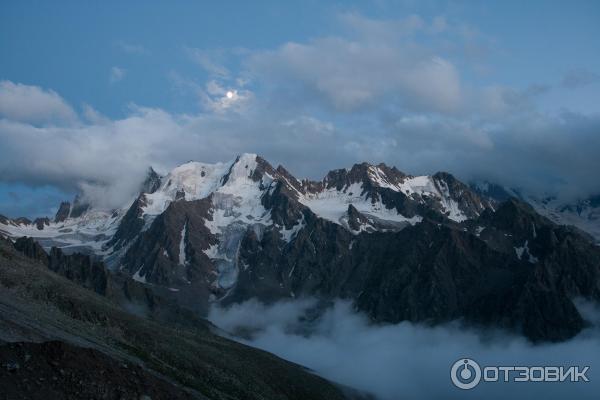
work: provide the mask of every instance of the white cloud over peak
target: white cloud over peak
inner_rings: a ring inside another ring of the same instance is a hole
[[[313,149],[314,143],[303,142],[302,138],[310,132],[328,128],[326,123],[320,123],[312,118],[299,133],[277,119],[257,118],[254,113],[208,111],[194,115],[175,115],[162,110],[131,105],[127,117],[119,119],[108,119],[89,106],[84,106],[82,121],[76,124],[45,124],[37,126],[27,122],[6,118],[0,120],[0,146],[2,153],[0,160],[0,176],[4,182],[20,182],[34,186],[51,185],[70,191],[80,190],[96,205],[109,208],[123,206],[134,197],[149,165],[164,173],[179,164],[191,159],[208,162],[227,161],[234,158],[236,154],[249,151],[263,154],[276,163],[290,156],[298,157],[298,151],[304,151],[305,156],[285,165],[293,167],[304,166],[302,173],[311,171],[314,165],[323,165],[328,149],[334,147],[335,139],[329,136],[323,136],[321,149]],[[233,102],[243,102],[243,93],[235,92],[230,100],[219,88],[214,94]]]
[[[600,138],[597,134],[600,117],[568,113],[555,117],[528,112],[498,122],[423,113],[392,114],[326,118],[299,108],[297,112],[281,111],[256,95],[225,88],[216,83],[206,86],[206,103],[202,112],[187,115],[175,114],[160,109],[131,106],[127,115],[119,119],[108,119],[90,106],[84,106],[81,118],[61,99],[62,106],[69,118],[59,123],[52,121],[37,124],[47,112],[38,115],[38,105],[22,95],[29,92],[34,100],[42,93],[53,93],[52,98],[61,98],[57,94],[34,87],[11,83],[5,86],[22,88],[17,97],[22,103],[21,114],[4,116],[0,121],[0,176],[4,182],[19,182],[35,186],[52,185],[69,191],[82,190],[93,203],[105,207],[121,207],[132,199],[149,165],[164,172],[189,159],[207,162],[226,161],[243,152],[254,152],[262,155],[275,165],[281,163],[299,177],[321,178],[330,169],[348,166],[356,162],[385,162],[413,174],[430,173],[446,169],[464,180],[485,179],[539,193],[553,190],[574,196],[582,196],[600,191],[600,184],[595,177],[599,165]]]

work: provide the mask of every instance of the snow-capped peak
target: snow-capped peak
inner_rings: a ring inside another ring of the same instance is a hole
[[[227,171],[228,165],[224,163],[209,164],[198,162],[188,162],[175,168],[163,179],[160,187],[153,193],[149,194],[145,194],[146,201],[146,205],[143,209],[144,214],[157,215],[163,212],[170,202],[174,201],[179,198],[183,198],[187,200],[194,200],[204,198],[217,189],[221,179]]]
[[[225,185],[230,181],[234,181],[238,179],[246,179],[251,178],[253,174],[257,167],[257,154],[246,153],[239,155],[236,159],[231,165],[227,173],[222,180],[224,180],[223,184]]]
[[[226,188],[232,189],[238,181],[250,180],[257,166],[257,155],[244,153],[231,162],[210,164],[206,163],[191,161],[174,168],[162,181],[160,188],[153,193],[145,195],[146,204],[143,208],[144,215],[157,215],[163,212],[172,201],[183,199],[188,201],[202,199],[217,191],[232,192]]]

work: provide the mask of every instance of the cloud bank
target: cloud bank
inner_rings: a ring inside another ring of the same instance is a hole
[[[348,302],[338,302],[317,320],[302,318],[315,302],[308,300],[278,303],[268,307],[253,300],[227,309],[215,308],[211,311],[210,320],[229,333],[244,328],[246,332],[253,332],[253,337],[244,342],[310,368],[326,378],[373,394],[380,400],[395,400],[401,398],[418,399],[481,399],[529,399],[534,398],[557,399],[569,398],[588,399],[596,398],[600,385],[600,364],[595,355],[600,354],[599,309],[583,303],[580,308],[586,317],[597,324],[570,341],[556,344],[532,345],[523,339],[500,332],[481,333],[462,329],[456,324],[431,328],[405,322],[395,325],[372,326],[363,315],[355,313]],[[482,382],[473,390],[463,391],[453,387],[450,378],[450,367],[456,360],[468,356],[483,365],[507,366],[511,365],[590,366],[589,383],[494,383]]]
[[[473,73],[494,49],[488,38],[476,29],[438,17],[428,20],[416,15],[396,20],[372,19],[356,13],[340,13],[336,19],[337,33],[304,41],[287,42],[269,49],[204,49],[182,46],[183,55],[207,76],[201,81],[171,70],[167,78],[179,92],[193,96],[198,106],[197,111],[185,114],[130,103],[122,117],[108,118],[89,105],[74,106],[51,89],[9,81],[0,82],[0,181],[35,186],[50,185],[69,192],[83,191],[93,203],[119,208],[132,199],[148,165],[164,172],[191,159],[207,162],[228,161],[241,152],[257,152],[275,164],[282,163],[297,176],[320,179],[330,169],[348,167],[357,162],[385,162],[411,174],[430,174],[444,169],[464,180],[489,180],[536,195],[559,195],[568,200],[600,193],[600,184],[596,171],[600,170],[600,115],[578,113],[566,110],[551,114],[539,110],[538,99],[555,88],[593,85],[598,75],[588,70],[573,70],[553,84],[534,84],[520,89],[490,82],[474,84]],[[136,72],[113,66],[109,80],[114,83]],[[137,54],[144,48],[119,42],[121,50]]]

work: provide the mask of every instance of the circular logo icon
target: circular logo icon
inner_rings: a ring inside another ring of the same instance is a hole
[[[478,385],[481,379],[481,369],[478,363],[471,359],[465,358],[456,361],[453,365],[450,372],[452,383],[457,387],[464,390],[471,389]]]

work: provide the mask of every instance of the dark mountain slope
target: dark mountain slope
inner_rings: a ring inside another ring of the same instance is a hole
[[[270,354],[227,340],[212,333],[210,327],[191,329],[175,326],[171,327],[129,314],[109,300],[54,273],[45,266],[18,253],[9,242],[1,241],[0,249],[0,341],[35,341],[58,340],[75,345],[95,348],[113,359],[145,365],[145,370],[176,384],[196,390],[198,398],[226,399],[340,399],[344,397],[340,390],[333,385],[293,364],[282,360]]]
[[[578,296],[591,300],[600,300],[600,249],[575,230],[557,225],[535,213],[529,206],[516,200],[510,200],[500,205],[496,212],[486,211],[478,218],[461,223],[425,219],[420,223],[396,232],[376,232],[353,235],[339,225],[317,218],[306,208],[302,209],[304,226],[290,243],[283,241],[277,231],[267,229],[261,237],[249,230],[243,241],[239,255],[242,268],[236,285],[224,302],[236,302],[255,297],[268,302],[300,296],[316,296],[324,299],[345,298],[354,300],[357,308],[364,311],[375,321],[396,323],[404,320],[436,324],[458,319],[471,323],[514,330],[533,340],[564,340],[577,334],[585,324],[571,300]]]
[[[59,399],[69,400],[90,399],[181,399],[206,398],[186,391],[148,372],[138,365],[122,362],[92,348],[84,348],[57,341],[51,341],[42,343],[20,342],[0,345],[0,363],[4,366],[0,370],[0,385],[4,398],[14,400],[36,400]]]

